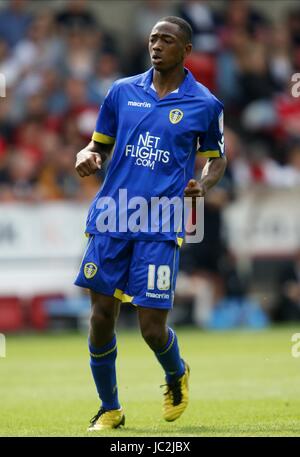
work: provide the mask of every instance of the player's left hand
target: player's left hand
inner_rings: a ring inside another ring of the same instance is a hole
[[[187,186],[184,191],[184,196],[187,197],[204,197],[206,193],[206,189],[204,185],[194,179],[190,179],[187,185]]]

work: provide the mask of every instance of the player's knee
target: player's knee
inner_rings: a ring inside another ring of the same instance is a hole
[[[141,328],[141,332],[143,337],[145,341],[150,347],[153,350],[158,350],[162,348],[164,346],[165,342],[165,332],[159,327],[149,325]]]
[[[90,325],[93,330],[98,332],[100,331],[104,331],[109,330],[114,327],[114,322],[113,313],[93,308],[91,313],[90,320]]]

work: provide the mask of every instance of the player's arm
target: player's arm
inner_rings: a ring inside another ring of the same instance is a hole
[[[188,197],[198,197],[196,196],[204,197],[209,189],[218,183],[224,174],[226,168],[227,160],[225,156],[215,158],[209,158],[206,163],[202,171],[202,175],[200,181],[196,181],[195,179],[191,179],[188,183],[185,189],[185,196]]]
[[[86,147],[77,153],[76,160],[75,168],[80,177],[88,176],[95,173],[99,169],[101,169],[102,163],[104,163],[111,151],[113,146],[112,144],[103,144],[92,140]]]
[[[198,150],[199,155],[208,159],[202,171],[202,175],[200,180],[198,183],[195,179],[191,179],[188,183],[185,189],[185,196],[190,197],[198,197],[196,196],[204,197],[209,189],[218,183],[224,174],[227,162],[225,154],[224,136],[223,117],[223,106],[218,100],[214,107],[213,116],[207,132],[202,134],[200,140],[200,146]]]

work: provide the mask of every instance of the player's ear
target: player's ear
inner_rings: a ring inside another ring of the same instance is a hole
[[[186,58],[190,53],[191,55],[192,49],[192,45],[191,43],[187,43],[185,46],[184,57]]]

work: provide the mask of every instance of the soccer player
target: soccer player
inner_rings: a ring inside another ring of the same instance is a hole
[[[139,230],[138,217],[132,230],[124,230],[122,224],[125,216],[134,216],[133,212],[140,197],[149,204],[152,197],[178,198],[203,196],[223,175],[226,165],[224,154],[223,125],[223,105],[202,85],[196,81],[192,75],[184,66],[184,59],[191,52],[192,31],[190,25],[179,17],[164,17],[153,27],[149,40],[149,52],[153,66],[143,74],[118,80],[112,86],[101,107],[91,142],[77,154],[76,169],[81,178],[96,172],[114,149],[104,183],[91,205],[88,216],[86,231],[89,235],[88,245],[75,284],[90,289],[91,303],[91,314],[89,338],[90,365],[101,403],[99,411],[91,421],[89,431],[117,428],[125,423],[124,411],[119,402],[115,366],[117,347],[115,328],[121,302],[130,302],[136,306],[142,336],[153,352],[164,371],[166,381],[163,406],[163,416],[166,421],[174,421],[182,414],[188,404],[188,390],[189,366],[181,357],[176,334],[167,324],[167,318],[173,302],[182,232],[176,230],[164,231],[160,223],[158,230]],[[192,178],[196,151],[208,159],[199,182]],[[103,230],[105,215],[110,222],[110,230]],[[126,201],[119,196],[126,190]]]

